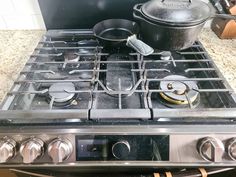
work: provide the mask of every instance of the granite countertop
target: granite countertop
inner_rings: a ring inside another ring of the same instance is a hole
[[[37,45],[38,42],[41,38],[45,31],[0,31],[0,103],[3,98],[12,85],[17,76],[22,69],[29,57]],[[236,40],[221,40],[209,29],[204,29],[199,37],[200,41],[202,42],[206,49],[230,84],[233,89],[236,90]]]

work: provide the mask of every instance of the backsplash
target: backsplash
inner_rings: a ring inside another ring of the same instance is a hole
[[[0,29],[2,30],[27,29],[45,29],[45,27],[41,13],[37,0],[0,0]]]
[[[5,30],[26,29],[45,29],[45,25],[42,17],[38,2],[38,0],[0,0],[0,30]],[[210,27],[210,21],[208,21],[205,26],[206,27]],[[202,1],[209,2],[209,0],[208,0],[204,0]]]

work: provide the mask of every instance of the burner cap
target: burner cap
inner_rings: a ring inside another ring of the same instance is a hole
[[[181,81],[181,79],[186,79],[188,78],[183,76],[177,75],[171,75],[164,78],[168,81],[160,81],[160,89],[163,90],[170,90],[165,92],[165,91],[160,93],[160,96],[165,100],[169,102],[169,103],[182,105],[184,104],[188,104],[190,100],[191,104],[192,103],[196,100],[199,94],[200,93],[194,90],[198,90],[198,86],[197,86],[196,82],[192,81]],[[172,79],[175,81],[169,81],[167,80],[172,80]]]
[[[169,51],[165,51],[161,52],[161,58],[160,56],[161,60],[170,60],[172,56],[171,52]]]
[[[54,102],[61,103],[66,102],[72,99],[75,95],[75,93],[69,93],[65,91],[71,91],[71,92],[75,91],[75,87],[73,83],[56,83],[52,85],[51,85],[49,89],[49,96],[54,99]]]
[[[66,52],[65,54],[64,52],[64,57],[65,61],[74,62],[78,62],[80,57],[77,53],[73,52]]]
[[[97,40],[91,39],[87,40],[84,40],[78,41],[78,46],[82,48],[79,49],[79,53],[84,54],[88,54],[95,53],[96,51],[96,47],[99,45]],[[87,47],[95,47],[93,48],[85,48]]]

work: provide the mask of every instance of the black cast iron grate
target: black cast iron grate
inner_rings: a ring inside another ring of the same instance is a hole
[[[25,118],[29,120],[37,118],[41,120],[46,119],[145,119],[174,118],[232,118],[236,117],[236,111],[235,94],[217,68],[212,60],[208,55],[201,43],[197,41],[192,47],[186,50],[171,52],[171,58],[168,60],[161,60],[162,52],[158,51],[147,57],[142,56],[127,48],[117,48],[109,49],[99,45],[93,35],[91,30],[71,30],[61,31],[51,30],[47,32],[40,42],[28,61],[2,104],[1,119]],[[165,77],[169,75],[179,75],[187,77],[183,79],[175,78],[168,80],[171,81],[193,81],[197,83],[199,89],[193,90],[199,93],[200,97],[200,102],[198,106],[194,107],[190,101],[186,107],[169,107],[162,103],[157,95],[162,92],[171,92],[171,90],[161,90],[159,86],[161,81],[167,81]],[[60,92],[77,95],[68,104],[61,106],[54,104],[55,100],[49,97],[49,87],[56,83],[73,83],[75,86],[75,90],[58,90],[54,92],[60,93]],[[64,56],[72,53],[76,60],[65,60]]]

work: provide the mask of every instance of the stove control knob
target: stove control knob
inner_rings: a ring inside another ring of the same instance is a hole
[[[70,141],[66,139],[56,138],[48,145],[48,153],[49,155],[52,159],[54,163],[60,163],[69,158],[72,153],[73,149],[73,147]]]
[[[8,138],[4,138],[0,140],[0,163],[4,163],[8,161],[10,158],[14,157],[14,156],[16,152],[16,142],[12,139]]]
[[[232,160],[236,161],[236,138],[233,138],[229,139],[226,143],[226,150],[229,156]]]
[[[38,158],[43,155],[44,151],[44,143],[41,139],[37,138],[30,138],[22,143],[20,147],[20,153],[23,159],[23,163],[32,163]]]
[[[211,137],[206,137],[198,141],[197,148],[200,155],[204,160],[212,162],[218,162],[222,161],[222,157],[224,154],[224,145],[219,139]]]
[[[114,144],[113,143],[112,149],[112,153],[115,158],[120,159],[126,159],[129,154],[131,150],[131,148],[129,142],[124,140],[125,141],[119,141]]]

